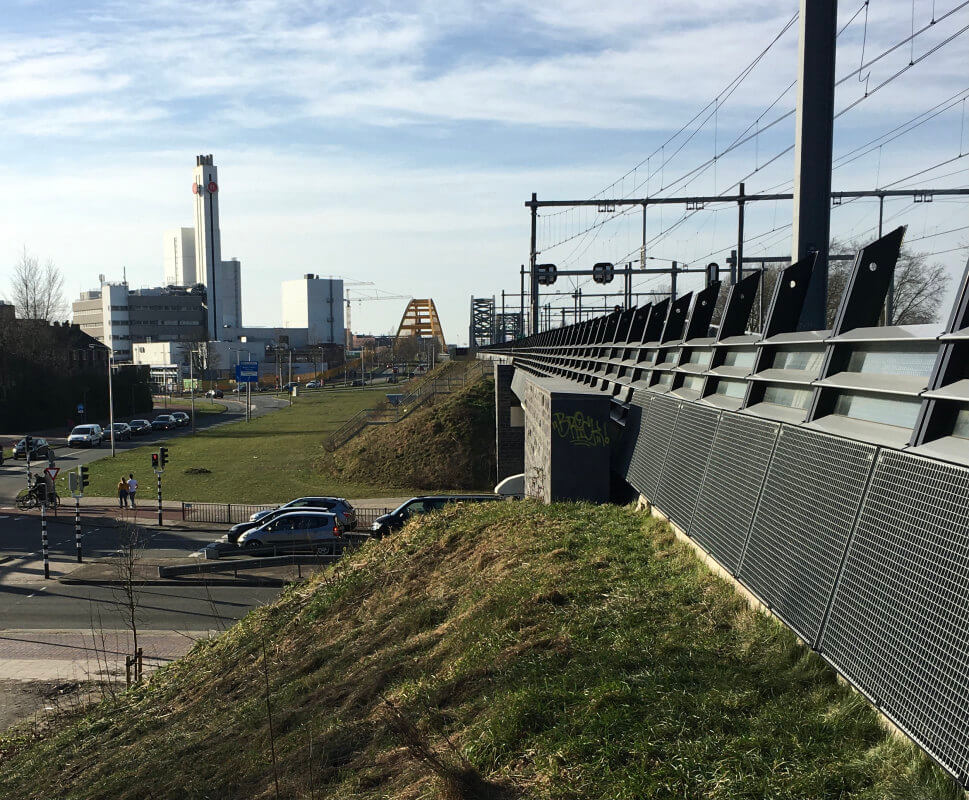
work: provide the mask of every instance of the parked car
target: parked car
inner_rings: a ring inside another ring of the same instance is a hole
[[[211,389],[206,392],[205,396],[211,398],[223,398],[224,395],[222,389]]]
[[[293,511],[305,508],[331,512],[336,513],[345,531],[352,531],[356,529],[357,522],[355,510],[349,502],[343,498],[313,496],[297,498],[275,509],[263,510],[250,515],[250,522],[261,524],[267,519],[270,514],[276,514],[280,512]]]
[[[238,547],[253,549],[276,545],[300,549],[308,547],[318,554],[334,554],[342,543],[343,528],[335,514],[318,511],[307,510],[285,513],[280,515],[262,525],[244,532],[237,539]]]
[[[308,382],[305,386],[306,389],[315,389],[320,388],[320,384],[317,380],[313,380]]]
[[[149,433],[152,431],[152,423],[146,419],[136,419],[128,423],[134,435],[141,435]]]
[[[103,441],[105,433],[100,425],[92,424],[77,426],[73,429],[68,437],[67,442],[68,446],[84,446],[91,447],[100,446]]]
[[[184,412],[176,411],[170,415],[174,421],[176,427],[183,427],[188,426],[191,422],[189,415]]]
[[[172,415],[158,415],[151,423],[152,430],[170,430],[176,427],[176,422]]]
[[[46,439],[38,437],[32,437],[30,453],[30,459],[47,458],[52,449]],[[26,458],[26,439],[23,438],[15,444],[13,454],[15,458]]]
[[[506,499],[500,495],[443,495],[414,497],[404,503],[392,512],[378,517],[371,526],[371,534],[378,538],[383,535],[401,529],[412,516],[438,510],[450,503],[461,502],[479,502],[500,501]]]
[[[121,441],[130,440],[132,437],[132,429],[128,424],[121,422],[117,423],[114,423],[112,427],[113,428],[115,441]]]
[[[299,385],[297,382],[288,382],[281,387],[282,391],[290,392],[291,390]]]

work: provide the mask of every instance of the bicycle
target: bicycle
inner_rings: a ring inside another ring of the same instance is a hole
[[[43,501],[43,496],[44,492],[36,487],[32,487],[21,490],[16,497],[16,505],[21,510],[27,510],[42,506]],[[47,501],[48,508],[56,511],[60,503],[59,495],[55,491]]]

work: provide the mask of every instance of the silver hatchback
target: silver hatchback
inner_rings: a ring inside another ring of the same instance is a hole
[[[336,515],[331,513],[308,510],[282,514],[263,525],[244,532],[239,536],[237,543],[239,547],[251,549],[280,546],[289,549],[309,549],[318,554],[333,554],[339,551],[342,541],[343,527]]]

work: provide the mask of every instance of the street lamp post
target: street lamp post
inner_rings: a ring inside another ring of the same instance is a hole
[[[195,435],[195,421],[194,372],[194,359],[195,351],[193,347],[190,353],[189,359],[190,373],[190,380],[189,384],[190,388],[191,416],[191,422],[192,434]]]
[[[111,446],[111,454],[113,458],[116,454],[115,443],[113,398],[113,382],[112,378],[113,358],[113,350],[108,357],[108,378],[109,400],[109,426]]]

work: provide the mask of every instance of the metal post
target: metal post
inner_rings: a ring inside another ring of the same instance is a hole
[[[521,335],[524,336],[526,330],[525,323],[525,280],[524,276],[525,274],[524,265],[521,265],[520,272],[520,315]]]
[[[109,425],[111,448],[111,454],[113,458],[116,454],[115,445],[114,416],[113,409],[113,383],[112,379],[113,351],[108,356],[108,377],[109,399]]]
[[[75,532],[76,554],[77,562],[82,564],[82,541],[79,502],[81,497],[75,495]]]
[[[677,297],[677,261],[671,261],[671,268],[670,272],[671,276],[671,302],[675,301]]]
[[[195,417],[194,394],[194,359],[195,351],[193,348],[190,353],[190,386],[191,420],[191,424],[192,434],[195,435]]]
[[[759,294],[759,332],[764,333],[764,295],[766,290],[765,283],[765,263],[761,261],[760,272],[760,279],[758,292]]]
[[[738,213],[738,238],[736,254],[736,280],[739,281],[743,280],[743,255],[744,233],[744,220],[745,202],[743,198],[745,193],[745,185],[742,181],[739,186]]]
[[[641,256],[640,261],[642,270],[646,268],[645,262],[646,258],[647,225],[646,220],[647,205],[645,201],[642,205],[642,233]]]
[[[894,313],[895,270],[893,269],[889,276],[888,289],[886,294],[885,307],[885,325],[893,325]],[[884,195],[879,195],[878,239],[883,236],[883,223]]]
[[[729,261],[729,266],[730,284],[733,285],[737,283],[738,263],[738,250],[731,250],[731,253]]]
[[[531,309],[530,332],[536,335],[539,331],[540,321],[539,316],[540,310],[539,285],[537,279],[536,265],[537,255],[536,251],[537,245],[537,193],[532,193],[530,240],[530,293]]]
[[[162,487],[162,482],[161,471],[156,472],[157,486],[157,518],[159,527],[163,525]]]
[[[798,261],[817,251],[818,256],[808,288],[799,325],[800,330],[821,330],[826,323],[828,262],[827,257],[830,232],[830,212],[837,18],[837,0],[800,0],[799,72],[795,138],[792,261]]]
[[[47,505],[46,500],[41,504],[42,552],[43,556],[44,574],[45,581],[50,578],[49,561],[49,545],[46,514]],[[46,484],[45,489],[46,492]]]

